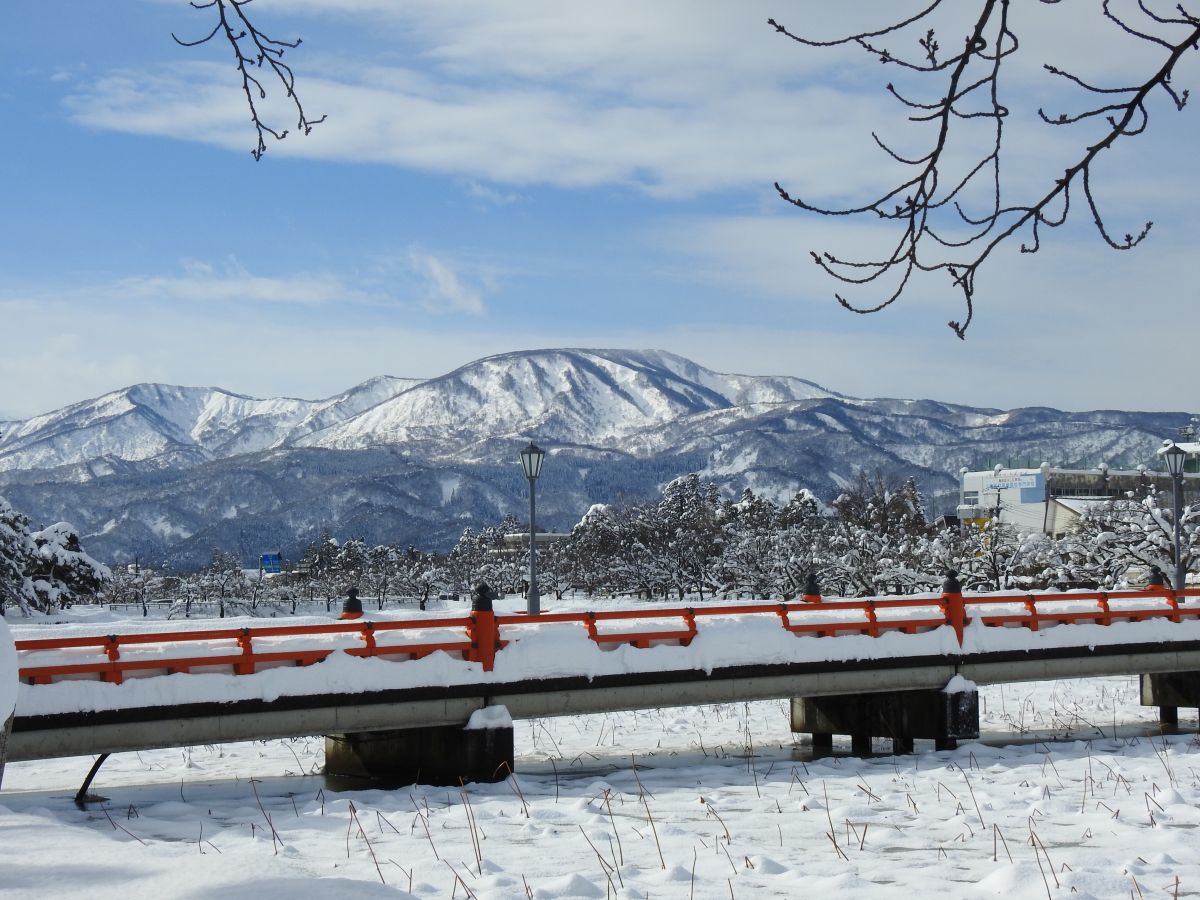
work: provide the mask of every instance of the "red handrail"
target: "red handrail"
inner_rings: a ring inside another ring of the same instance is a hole
[[[698,619],[717,617],[769,615],[790,633],[820,636],[855,634],[876,637],[891,630],[912,633],[950,625],[962,646],[964,625],[976,619],[986,627],[1023,626],[1035,632],[1045,626],[1093,623],[1108,626],[1116,622],[1161,618],[1172,622],[1200,618],[1200,605],[1180,606],[1179,599],[1200,597],[1200,590],[1161,590],[963,595],[954,591],[922,597],[892,597],[826,600],[814,597],[799,601],[684,607],[665,607],[528,615],[476,611],[464,616],[382,621],[370,620],[339,621],[312,625],[283,625],[107,634],[54,638],[20,639],[14,643],[21,659],[20,678],[31,684],[45,684],[62,677],[99,675],[102,680],[120,684],[128,672],[187,672],[197,668],[228,667],[236,674],[252,674],[263,664],[309,665],[322,661],[338,648],[353,656],[419,658],[438,651],[456,653],[491,672],[496,652],[510,642],[499,635],[529,625],[581,623],[591,640],[601,647],[627,644],[641,649],[664,643],[686,646],[699,634]],[[348,647],[262,647],[254,642],[272,638],[334,637],[342,635],[357,637],[362,643]],[[379,636],[437,629],[459,630],[451,638],[379,643]],[[102,651],[101,659],[58,660],[38,665],[33,657],[38,653],[94,649]],[[160,644],[164,652],[147,658],[123,656],[121,650]],[[223,645],[212,648],[194,647],[203,641]]]

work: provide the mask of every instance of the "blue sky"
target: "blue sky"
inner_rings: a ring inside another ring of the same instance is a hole
[[[0,143],[0,307],[5,337],[0,366],[0,414],[22,418],[139,381],[216,385],[253,395],[327,396],[374,375],[435,376],[488,353],[553,346],[662,348],[722,371],[801,376],[857,396],[927,397],[976,405],[1196,410],[1189,360],[1196,352],[1196,210],[1189,175],[1197,138],[1193,111],[1153,107],[1150,133],[1111,153],[1101,169],[1104,202],[1119,233],[1154,219],[1151,240],[1131,254],[1106,251],[1083,219],[1049,236],[1040,255],[1001,252],[980,272],[977,316],[965,343],[945,326],[962,308],[941,281],[921,283],[885,314],[863,317],[843,311],[807,256],[810,249],[853,249],[874,236],[870,224],[801,216],[775,198],[773,179],[814,198],[859,199],[885,183],[887,171],[868,135],[901,126],[882,86],[893,73],[852,52],[803,50],[772,33],[766,17],[830,36],[897,4],[859,3],[853,15],[813,2],[494,2],[463,0],[258,0],[249,8],[265,31],[305,40],[290,56],[308,112],[329,116],[311,135],[271,144],[263,161],[251,160],[252,133],[226,44],[183,49],[170,38],[200,36],[212,18],[179,0],[46,0],[18,7],[0,39],[5,140]],[[1048,159],[1068,159],[1079,141],[1034,124],[1031,108],[1070,98],[1037,68],[1050,55],[1105,83],[1120,84],[1154,56],[1076,10],[1040,6],[1024,11],[1022,56],[1011,68],[1013,176],[1040,186]],[[1190,58],[1176,82],[1183,88],[1197,70]]]

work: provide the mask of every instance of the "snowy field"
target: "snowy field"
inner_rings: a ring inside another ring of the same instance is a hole
[[[518,774],[504,783],[457,788],[340,789],[320,777],[324,741],[307,739],[118,754],[107,760],[92,789],[109,799],[79,811],[71,801],[92,760],[83,758],[9,764],[0,795],[1,895],[8,897],[294,898],[323,897],[633,898],[896,897],[906,893],[944,897],[1183,897],[1200,895],[1200,743],[1191,733],[1159,734],[1154,710],[1140,707],[1135,678],[985,687],[979,700],[985,741],[938,753],[920,741],[916,755],[854,759],[840,746],[833,757],[814,761],[804,745],[794,746],[783,701],[557,718],[516,722]],[[1181,732],[1195,731],[1194,710],[1185,710]]]

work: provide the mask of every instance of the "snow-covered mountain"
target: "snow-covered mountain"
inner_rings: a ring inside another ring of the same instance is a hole
[[[560,444],[618,447],[631,434],[644,428],[659,428],[690,415],[757,402],[778,402],[838,396],[802,379],[719,375],[680,357],[664,352],[556,350],[505,354],[481,360],[408,389],[356,416],[298,441],[298,445],[334,449],[359,449],[389,445],[428,444],[436,456],[459,458],[466,448],[488,441],[536,434]]]
[[[80,466],[81,477],[97,477],[111,473],[116,462],[137,463],[156,468],[185,468],[199,463],[273,448],[337,424],[419,383],[418,380],[379,376],[326,400],[312,401],[288,398],[257,399],[215,388],[197,388],[155,384],[139,384],[21,422],[9,423],[0,435],[0,471]]]
[[[697,470],[732,494],[747,487],[783,501],[802,485],[830,498],[862,469],[917,477],[936,512],[953,505],[957,469],[1003,462],[1084,466],[1152,463],[1159,440],[1187,421],[1185,414],[1106,411],[1070,413],[1036,407],[1007,411],[916,400],[850,398],[803,379],[720,374],[663,351],[543,350],[490,356],[431,380],[378,377],[325,400],[255,399],[219,389],[139,385],[7,426],[0,437],[0,491],[37,520],[69,520],[81,529],[93,554],[116,561],[134,555],[184,564],[203,562],[215,546],[237,549],[249,559],[267,547],[294,551],[327,527],[336,534],[436,548],[448,545],[464,527],[485,525],[524,508],[526,487],[515,462],[517,447],[531,438],[551,451],[538,497],[547,524],[568,529],[592,503],[654,495],[666,479]]]

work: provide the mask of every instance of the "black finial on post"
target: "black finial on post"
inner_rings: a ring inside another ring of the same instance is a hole
[[[942,589],[944,593],[961,593],[961,584],[958,579],[958,572],[952,569],[948,569]]]
[[[493,611],[493,601],[497,596],[496,592],[485,582],[481,581],[472,589],[472,611],[480,611],[489,612]]]
[[[821,591],[818,579],[815,570],[810,570],[807,574],[803,588],[803,595],[808,596],[820,596]]]
[[[356,587],[350,587],[347,591],[347,597],[343,605],[341,618],[355,618],[360,617],[363,613],[363,609],[362,604],[358,597],[358,592]]]
[[[1166,583],[1164,575],[1160,568],[1156,566],[1151,566],[1147,586],[1152,588],[1157,587],[1165,587]]]

